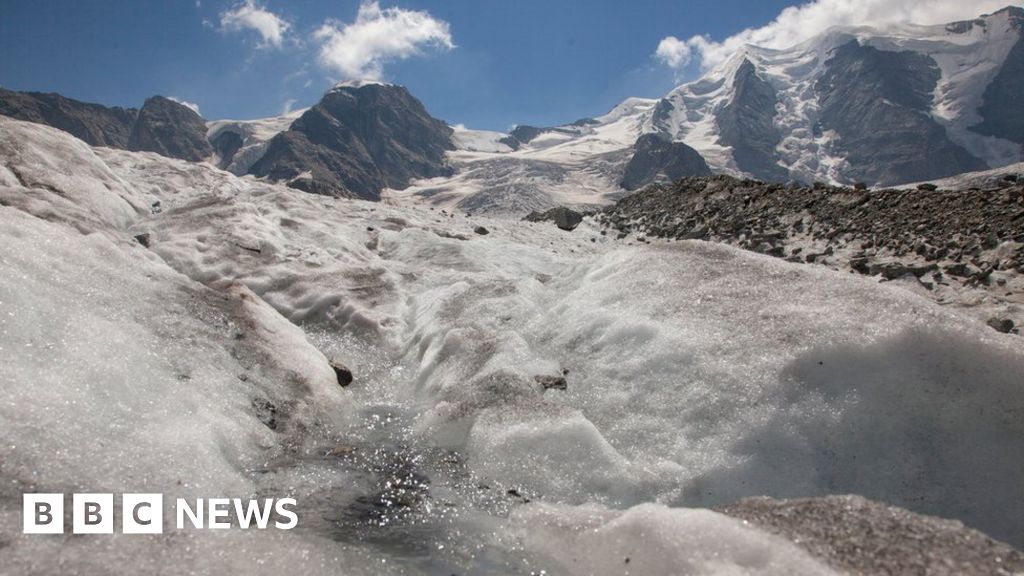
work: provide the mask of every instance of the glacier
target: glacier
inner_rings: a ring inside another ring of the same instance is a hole
[[[956,519],[1017,546],[1024,544],[1024,444],[1024,352],[1017,338],[895,286],[703,242],[615,243],[588,218],[575,231],[415,204],[389,205],[317,196],[199,164],[88,145],[49,127],[0,118],[0,445],[0,555],[9,569],[28,572],[180,573],[279,572],[300,563],[308,573],[622,573],[625,564],[637,573],[828,574],[831,570],[788,541],[709,509],[752,494],[785,497],[854,493],[929,514]],[[301,522],[295,531],[170,532],[154,537],[38,538],[20,535],[21,492],[161,492],[178,497],[295,497]],[[356,374],[353,385],[339,388],[329,361],[342,361]],[[533,376],[562,374],[567,390],[545,390]]]

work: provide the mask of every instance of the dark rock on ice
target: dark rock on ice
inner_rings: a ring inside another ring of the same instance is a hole
[[[534,222],[550,221],[554,222],[557,227],[566,231],[572,231],[583,221],[583,214],[565,207],[557,207],[543,212],[533,211],[523,219],[527,221]]]
[[[999,332],[1004,333],[1010,333],[1015,329],[1015,324],[1011,319],[992,318],[987,321],[988,325]]]
[[[341,387],[346,387],[354,381],[354,377],[352,371],[344,364],[336,360],[331,360],[330,365],[336,375],[338,383]]]
[[[534,376],[534,380],[543,387],[544,390],[554,389],[559,390],[567,390],[567,382],[565,377],[561,376],[539,375]]]

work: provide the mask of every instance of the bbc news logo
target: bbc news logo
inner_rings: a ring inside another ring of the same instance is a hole
[[[254,500],[244,500],[236,498],[199,498],[191,501],[179,497],[175,502],[175,526],[178,531],[190,526],[196,529],[228,529],[236,526],[242,529],[266,529],[272,526],[277,529],[290,530],[298,524],[298,517],[294,509],[296,502],[293,498]],[[71,499],[72,534],[113,534],[115,526],[114,495],[105,493],[74,493]],[[158,534],[164,531],[163,494],[125,494],[121,495],[120,520],[120,531],[125,534]],[[23,497],[23,533],[28,534],[64,534],[64,513],[65,495],[60,493],[25,493]]]

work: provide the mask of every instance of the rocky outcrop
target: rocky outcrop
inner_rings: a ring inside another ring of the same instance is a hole
[[[236,132],[228,130],[223,130],[210,140],[211,146],[219,159],[218,166],[223,169],[227,169],[231,164],[237,152],[241,149],[244,144],[244,140],[242,136]]]
[[[515,150],[544,134],[554,132],[573,135],[577,133],[569,129],[554,127],[538,127],[526,125],[517,125],[508,135],[498,141],[504,144]],[[583,118],[568,125],[577,128],[585,128],[599,122],[589,118]]]
[[[526,221],[533,222],[552,221],[560,230],[571,231],[578,227],[583,220],[584,214],[565,207],[557,207],[543,212],[534,211],[522,219]]]
[[[403,87],[379,84],[365,84],[357,86],[340,86],[333,89],[291,125],[290,129],[275,136],[263,157],[250,168],[250,174],[288,182],[291,186],[317,193],[377,200],[384,187],[403,189],[414,179],[449,175],[451,171],[446,162],[446,151],[453,149],[451,129],[444,123],[430,116],[421,103]]]
[[[890,185],[945,177],[988,168],[985,163],[951,141],[946,132],[930,115],[933,94],[941,75],[938,66],[930,57],[919,53],[882,51],[854,40],[836,49],[826,64],[826,70],[816,84],[820,105],[820,130],[834,130],[839,137],[835,144],[850,166],[844,175],[852,181],[863,181],[878,185]]]
[[[682,142],[674,142],[660,134],[652,133],[641,136],[635,143],[633,156],[626,166],[620,185],[627,190],[634,190],[654,182],[672,181],[682,177],[710,175],[711,171],[703,157],[694,149]]]
[[[48,125],[69,133],[91,145],[126,149],[129,138],[138,110],[104,106],[75,100],[53,93],[25,92],[17,92],[0,88],[0,114],[20,120]]]
[[[734,94],[732,100],[716,114],[715,118],[719,129],[719,140],[723,145],[732,147],[734,159],[738,168],[756,178],[772,181],[786,181],[789,176],[788,171],[778,165],[775,150],[781,139],[781,134],[774,124],[778,99],[774,88],[759,76],[755,67],[749,60],[744,60],[734,76],[733,85]]]
[[[1024,151],[1024,83],[1024,8],[1016,7],[1009,7],[1003,10],[1008,14],[1010,24],[1020,33],[1021,37],[1010,51],[999,72],[985,90],[978,112],[983,121],[971,129],[975,132],[1008,140],[1021,144]]]
[[[722,513],[749,522],[757,527],[785,538],[836,569],[852,574],[872,575],[923,574],[938,576],[1017,574],[1024,572],[1024,553],[955,521],[917,514],[900,508],[871,501],[859,496],[826,496],[828,497],[779,500],[763,497],[746,499],[718,509]]]
[[[192,109],[170,99],[160,96],[154,96],[146,100],[136,119],[127,146],[129,150],[155,152],[164,156],[192,161],[201,161],[212,157],[213,151],[206,137],[206,124],[202,117]]]

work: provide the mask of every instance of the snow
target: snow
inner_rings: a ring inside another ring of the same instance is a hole
[[[643,115],[656,104],[656,100],[634,98],[626,101],[592,123],[557,127],[538,136],[515,151],[497,141],[505,134],[474,131],[456,127],[454,140],[458,150],[448,154],[449,161],[455,169],[455,176],[420,180],[403,190],[387,190],[383,195],[388,203],[410,207],[425,204],[438,208],[482,214],[522,216],[534,210],[544,210],[561,205],[583,208],[591,208],[609,204],[626,192],[617,185],[623,169],[631,156],[631,147],[643,131]]]
[[[174,497],[288,495],[299,501],[300,528],[289,532],[168,533],[150,540],[25,537],[18,535],[20,497],[0,505],[7,566],[51,572],[72,559],[105,572],[138,572],[130,557],[163,571],[172,559],[196,570],[333,573],[340,565],[355,573],[467,573],[538,572],[619,573],[627,556],[633,573],[660,573],[684,565],[693,573],[827,573],[791,544],[703,509],[748,495],[803,496],[848,492],[963,521],[1020,546],[1024,460],[1018,441],[1024,431],[1024,352],[1016,338],[892,285],[695,241],[654,245],[608,241],[588,219],[572,234],[554,226],[323,197],[160,156],[89,147],[51,128],[0,118],[0,408],[2,479],[8,494],[24,491],[161,491]],[[372,525],[346,521],[397,463],[429,478],[428,497],[409,512]],[[336,386],[327,360],[341,359],[357,377],[347,389]],[[532,378],[566,369],[569,389],[544,391]],[[264,399],[277,406],[277,429],[270,430],[255,407]],[[150,250],[131,238],[149,232]]]
[[[453,126],[454,136],[453,140],[456,146],[459,150],[465,150],[477,152],[507,152],[511,151],[511,147],[499,141],[509,135],[500,132],[486,131],[468,129],[463,125],[460,124]]]
[[[293,122],[309,109],[305,108],[292,111],[279,117],[250,120],[219,120],[207,122],[207,138],[212,141],[221,133],[225,131],[233,132],[242,137],[243,142],[242,146],[236,153],[229,165],[224,168],[237,175],[242,175],[248,172],[252,165],[260,159],[266,150],[270,140],[279,133],[288,130]]]

